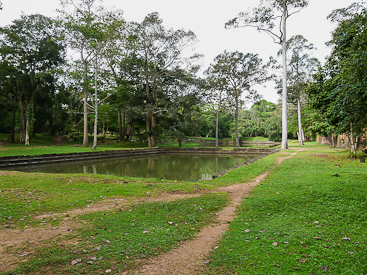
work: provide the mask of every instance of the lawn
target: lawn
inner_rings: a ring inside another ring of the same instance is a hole
[[[59,274],[100,274],[108,270],[119,272],[134,269],[138,260],[151,257],[170,250],[182,241],[191,239],[203,227],[215,223],[215,213],[228,203],[228,195],[223,193],[199,194],[202,190],[214,190],[218,187],[251,181],[258,175],[271,170],[267,178],[256,187],[237,210],[237,216],[217,246],[207,258],[206,274],[365,274],[367,270],[367,233],[365,229],[367,225],[367,164],[351,159],[347,150],[335,150],[316,143],[308,143],[301,150],[296,141],[290,143],[290,150],[267,156],[257,162],[229,171],[226,175],[211,181],[187,182],[95,175],[23,173],[6,173],[0,177],[0,226],[5,233],[9,229],[22,230],[29,228],[59,227],[69,211],[116,199],[124,199],[124,206],[110,210],[78,215],[71,219],[79,226],[72,232],[40,243],[26,243],[6,248],[5,253],[20,255],[25,251],[29,252],[27,257],[19,258],[21,264],[11,274],[44,274],[52,272]],[[154,198],[165,194],[198,194],[199,196],[171,201],[135,202],[139,198]],[[36,217],[49,212],[60,215],[58,219],[47,219],[42,225]],[[275,168],[278,157],[288,156],[294,152],[298,153]]]
[[[298,153],[296,157],[287,160],[278,167],[259,185],[253,191],[250,197],[244,199],[241,207],[238,211],[238,216],[231,224],[229,230],[209,258],[209,274],[365,274],[367,270],[367,200],[367,165],[356,160],[350,159],[348,152],[331,150],[322,146],[316,146],[319,148]]]

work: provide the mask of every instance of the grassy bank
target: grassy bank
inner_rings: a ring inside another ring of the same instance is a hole
[[[300,152],[294,158],[287,160],[274,170],[265,181],[254,189],[250,197],[244,199],[242,206],[238,213],[238,218],[230,224],[230,229],[210,257],[209,274],[365,274],[367,270],[367,235],[366,231],[367,221],[367,164],[350,159],[346,151],[340,152],[319,146],[319,149]]]

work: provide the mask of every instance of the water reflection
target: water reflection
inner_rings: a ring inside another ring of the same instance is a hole
[[[83,161],[79,161],[51,164],[28,166],[7,169],[9,170],[15,170],[26,172],[63,173],[88,173],[150,178],[162,178],[172,180],[196,181],[211,178],[213,174],[226,170],[232,167],[237,166],[250,159],[257,156],[251,155],[220,155],[216,154],[210,155],[171,154],[159,154],[161,155],[138,156],[109,159],[102,159]]]

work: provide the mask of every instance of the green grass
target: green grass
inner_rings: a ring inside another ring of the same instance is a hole
[[[100,212],[82,215],[78,219],[82,220],[89,225],[79,229],[73,239],[78,239],[77,243],[72,245],[60,245],[62,239],[50,242],[47,246],[36,250],[30,259],[20,265],[12,274],[27,274],[40,272],[44,273],[51,272],[55,274],[100,274],[109,269],[115,269],[115,272],[128,270],[134,267],[136,259],[150,257],[168,251],[174,247],[178,242],[192,238],[203,226],[208,225],[215,219],[215,212],[221,209],[228,201],[228,194],[208,194],[200,197],[166,203],[162,202],[144,203],[127,207],[116,212]],[[73,265],[69,264],[75,259],[81,259],[80,263]],[[92,265],[87,263],[91,259],[88,257],[96,257]]]
[[[306,149],[271,171],[268,177],[254,189],[250,196],[244,199],[237,218],[232,222],[228,231],[210,256],[207,274],[365,274],[367,270],[367,189],[367,164],[351,159],[348,150],[334,150],[314,142],[308,142],[302,148]],[[192,238],[199,229],[213,222],[213,212],[222,208],[229,199],[221,193],[167,203],[160,202],[136,204],[129,204],[117,211],[89,213],[75,218],[86,222],[84,226],[67,236],[45,241],[40,245],[25,243],[21,246],[7,248],[8,253],[19,253],[31,247],[35,250],[12,274],[56,273],[61,274],[101,274],[107,269],[115,269],[119,272],[133,269],[137,259],[151,257],[169,250],[183,240]],[[218,187],[252,180],[257,176],[275,167],[277,158],[287,156],[299,148],[297,141],[289,141],[290,150],[268,156],[254,163],[230,171],[224,176],[211,181],[199,182],[174,182],[157,180],[95,175],[23,173],[3,175],[0,179],[0,226],[21,229],[28,225],[40,228],[40,223],[32,217],[48,212],[62,213],[75,208],[79,208],[108,199],[121,198],[131,203],[134,197],[154,197],[166,192],[179,193],[195,193],[199,189],[213,190]],[[57,226],[59,221],[47,220],[48,226]],[[93,265],[87,264],[88,257],[96,257]],[[81,259],[80,263],[71,266],[71,261]]]
[[[259,141],[269,141],[269,139],[264,137],[242,137],[241,140],[244,141],[252,142]]]
[[[134,197],[146,197],[157,196],[163,193],[172,192],[189,193],[193,193],[203,189],[214,189],[216,185],[208,184],[208,182],[195,183],[163,181],[159,179],[148,179],[110,176],[104,175],[57,174],[29,173],[18,173],[0,176],[0,225],[3,226],[17,228],[23,228],[26,226],[39,226],[39,221],[33,219],[34,216],[49,212],[58,213],[62,213],[75,208],[85,207],[91,203],[97,203],[103,200],[115,198],[123,198],[129,200]]]
[[[55,146],[54,140],[54,136],[42,135],[38,134],[34,137],[31,137],[30,145],[26,146],[18,142],[12,143],[9,142],[5,143],[3,147],[0,147],[0,157],[15,156],[20,156],[27,155],[31,156],[47,154],[79,153],[100,151],[113,150],[136,149],[143,149],[148,148],[147,143],[133,142],[123,142],[111,141],[102,143],[98,142],[96,150],[92,150],[92,138],[94,137],[89,137],[89,147],[82,147],[80,142],[67,142],[66,144],[62,145]],[[8,135],[4,134],[0,134],[0,139],[7,138]]]
[[[230,228],[220,243],[219,248],[213,252],[210,258],[210,274],[365,274],[367,270],[367,233],[365,229],[367,225],[367,170],[366,164],[351,160],[346,152],[336,152],[324,146],[318,146],[319,150],[299,152],[296,157],[285,161],[282,165],[275,169],[265,181],[254,189],[250,197],[244,199],[242,206],[238,212],[239,216],[231,223]],[[318,157],[315,153],[323,154],[328,153],[329,157]],[[307,144],[308,147],[316,144]]]

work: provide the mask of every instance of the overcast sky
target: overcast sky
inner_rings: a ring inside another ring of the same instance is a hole
[[[96,2],[110,8],[114,7],[123,10],[125,19],[129,21],[141,22],[148,13],[158,12],[163,20],[163,24],[168,28],[191,30],[195,33],[199,41],[196,48],[196,52],[204,54],[204,68],[207,68],[214,58],[225,50],[230,51],[240,51],[244,53],[257,53],[266,62],[270,56],[275,56],[280,48],[279,44],[274,44],[271,38],[264,33],[260,33],[252,28],[245,28],[226,30],[223,25],[229,20],[234,18],[240,12],[256,6],[261,0],[228,0],[224,1],[202,0],[187,0],[183,1],[171,0],[105,0],[101,2]],[[329,48],[324,45],[331,38],[330,34],[336,25],[329,22],[326,18],[334,9],[346,7],[358,0],[310,0],[309,6],[297,14],[291,16],[288,21],[288,38],[300,34],[316,46],[317,50],[314,54],[322,63],[330,52]],[[3,4],[0,19],[0,26],[9,25],[14,19],[18,19],[22,13],[29,14],[39,13],[48,16],[56,16],[55,10],[61,8],[58,0],[2,0]],[[267,83],[265,87],[256,87],[266,100],[276,103],[278,98],[274,83]]]

